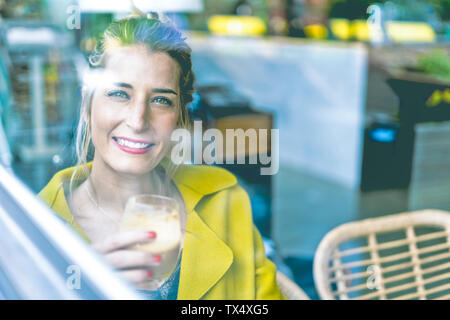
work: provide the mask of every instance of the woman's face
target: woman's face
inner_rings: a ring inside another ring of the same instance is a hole
[[[144,174],[155,168],[164,156],[170,149],[170,136],[176,125],[180,110],[180,90],[179,86],[180,68],[176,61],[167,54],[158,52],[151,52],[142,46],[131,46],[113,49],[108,53],[101,83],[96,83],[96,90],[92,100],[91,115],[92,141],[95,147],[94,161],[102,161],[118,172],[126,174]]]

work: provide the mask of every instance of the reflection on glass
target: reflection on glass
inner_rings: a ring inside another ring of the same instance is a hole
[[[157,254],[161,256],[161,263],[152,269],[154,276],[139,286],[144,290],[155,290],[170,277],[176,267],[182,246],[181,241],[182,238],[179,206],[176,200],[166,197],[154,195],[137,195],[129,199],[126,205],[125,212],[121,222],[121,227],[122,231],[133,230],[143,230],[156,232],[157,237],[152,242],[145,244],[140,244],[133,247],[134,249],[146,251],[152,254]]]

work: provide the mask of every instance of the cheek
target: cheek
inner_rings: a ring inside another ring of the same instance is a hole
[[[153,127],[157,133],[159,137],[166,140],[169,139],[172,132],[176,127],[177,122],[178,118],[178,114],[175,112],[171,113],[162,114],[154,118],[153,125]]]
[[[91,114],[91,120],[92,136],[93,142],[99,144],[103,139],[108,137],[108,133],[117,121],[117,113],[116,115],[105,107],[106,103],[107,102],[102,100],[104,99],[98,98],[93,100]]]

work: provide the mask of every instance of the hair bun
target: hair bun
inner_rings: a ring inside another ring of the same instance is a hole
[[[160,20],[160,14],[157,12],[150,12],[146,14],[147,19],[153,19]]]
[[[164,14],[152,11],[152,12],[145,13],[136,8],[138,11],[133,10],[133,12],[129,14],[125,17],[125,19],[142,18],[144,18],[152,20],[157,20],[164,23],[170,21]]]
[[[139,9],[135,4],[133,0],[131,0],[131,10],[132,10],[131,14],[128,15],[127,18],[142,18],[146,17],[148,19],[152,19],[159,20],[161,21],[160,17],[164,16],[163,15],[157,12],[153,11],[146,13]]]

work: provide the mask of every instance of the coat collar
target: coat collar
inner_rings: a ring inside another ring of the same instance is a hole
[[[236,177],[226,170],[218,167],[202,165],[180,165],[174,175],[173,180],[183,197],[185,204],[187,213],[190,213],[203,196],[214,193],[232,186],[237,183]],[[48,199],[49,196],[53,196],[50,200],[52,208],[58,198],[63,198],[59,200],[66,200],[64,196],[63,184],[69,181],[76,167],[71,167],[60,171],[53,177],[47,186],[43,189],[39,195]],[[65,212],[62,215],[60,211],[56,211],[65,219],[70,217],[70,212],[68,206],[62,205],[59,209]],[[167,161],[162,162],[164,168],[167,169]],[[92,166],[92,162],[88,162],[89,171]]]
[[[178,299],[190,299],[195,300],[201,298],[213,285],[217,283],[233,263],[233,252],[215,233],[195,210],[197,203],[205,196],[235,185],[237,181],[233,175],[224,169],[212,166],[196,165],[179,165],[173,180],[177,186],[185,203],[185,207],[188,218],[182,259]],[[63,183],[69,180],[75,168],[71,167],[57,173],[40,194],[59,215],[73,226],[76,231],[88,241],[88,237],[84,234],[74,220],[70,212],[64,193]],[[88,163],[89,169],[92,163]],[[166,164],[162,165],[167,169]]]

